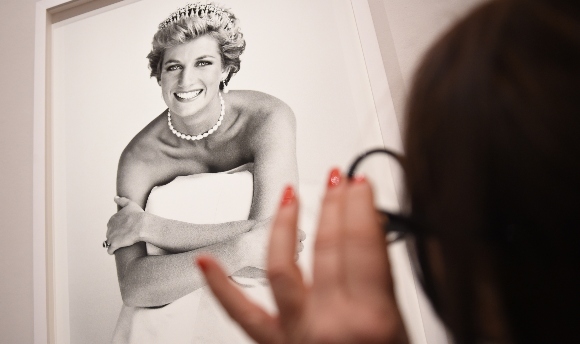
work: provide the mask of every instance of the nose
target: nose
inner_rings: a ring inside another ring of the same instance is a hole
[[[179,86],[182,87],[186,87],[191,85],[195,83],[197,78],[196,72],[195,72],[194,68],[184,67],[181,72],[179,78]]]

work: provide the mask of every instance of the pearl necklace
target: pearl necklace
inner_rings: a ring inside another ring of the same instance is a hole
[[[194,141],[203,139],[215,132],[222,123],[225,111],[224,101],[220,92],[218,92],[218,97],[219,95],[221,107],[220,116],[216,124],[212,128],[205,132],[201,134],[195,136],[189,135],[184,134],[178,131],[173,127],[171,119],[171,115],[169,109],[167,114],[168,116],[168,124],[169,128],[172,132],[174,134],[178,137],[187,140]]]

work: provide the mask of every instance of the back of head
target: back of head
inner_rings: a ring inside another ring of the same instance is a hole
[[[472,342],[478,335],[478,323],[486,321],[479,311],[482,284],[491,278],[512,339],[518,342],[566,342],[577,337],[573,313],[580,307],[579,285],[576,271],[580,265],[580,14],[579,4],[563,1],[499,0],[485,3],[452,28],[429,52],[417,73],[409,100],[405,145],[408,160],[406,166],[406,184],[412,212],[439,241],[445,270],[445,281],[439,291],[442,302],[441,315],[451,327],[460,342]]]

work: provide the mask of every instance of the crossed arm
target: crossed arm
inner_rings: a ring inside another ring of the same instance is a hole
[[[147,242],[170,253],[181,253],[186,252],[233,239],[243,233],[247,232],[261,222],[254,220],[243,220],[230,222],[210,224],[194,224],[160,217],[143,211],[143,207],[126,197],[115,197],[115,201],[120,208],[119,212],[112,216],[108,224],[107,240],[110,244],[107,253],[112,254],[119,248],[130,246],[137,242]]]
[[[144,203],[137,192],[142,185],[147,185],[141,180],[143,173],[139,176],[128,174],[129,180],[122,180],[117,191],[126,197],[119,197],[116,201],[122,209],[109,220],[107,239],[111,244],[110,251],[115,254],[118,278],[122,297],[125,304],[130,306],[149,307],[167,304],[205,285],[199,271],[191,268],[191,261],[202,252],[215,254],[223,260],[229,275],[247,266],[257,264],[256,254],[251,249],[266,245],[264,220],[261,224],[254,220],[239,221],[212,225],[199,225],[166,219],[145,213],[142,205],[129,199],[132,197]],[[156,256],[147,255],[145,242],[149,242],[175,254]],[[252,233],[242,234],[247,232],[252,228],[256,228]]]

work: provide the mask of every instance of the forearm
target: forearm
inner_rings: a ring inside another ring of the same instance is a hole
[[[144,256],[133,259],[124,266],[119,274],[119,280],[123,301],[127,306],[142,307],[151,307],[164,305],[172,302],[190,293],[206,284],[205,280],[194,263],[195,258],[199,255],[209,253],[221,261],[228,274],[232,274],[246,265],[242,255],[238,254],[238,240],[230,240],[230,241],[209,246],[189,252],[159,256]]]
[[[195,224],[167,219],[152,214],[144,213],[144,225],[140,236],[142,241],[152,244],[169,252],[176,253],[186,252],[218,243],[227,241],[237,236],[250,230],[257,222],[253,220],[246,220],[213,224]]]

